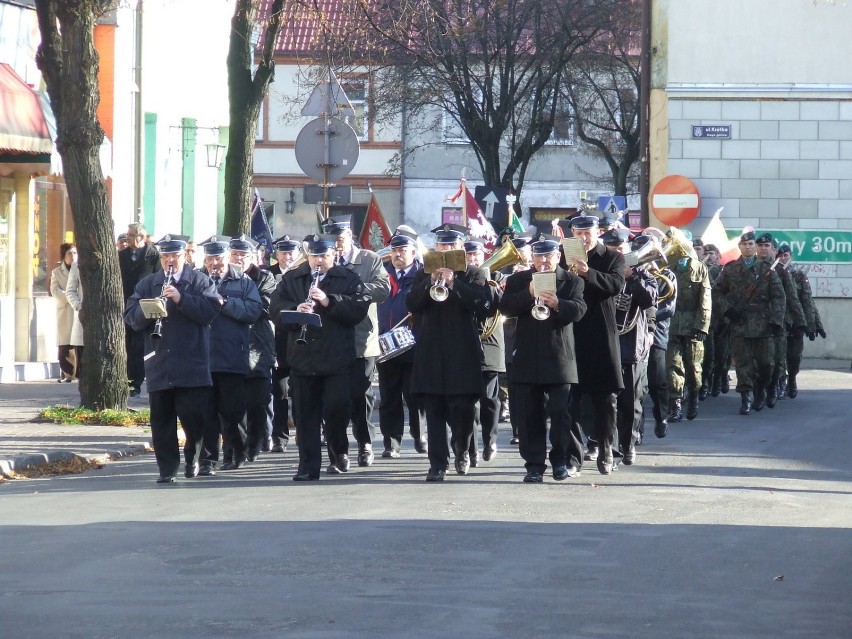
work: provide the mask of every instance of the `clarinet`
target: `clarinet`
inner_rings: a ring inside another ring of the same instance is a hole
[[[308,295],[304,303],[311,303],[312,301],[310,294],[310,289],[317,287],[319,283],[319,279],[321,272],[318,266],[313,273],[313,281],[309,289]],[[308,324],[302,324],[300,334],[296,340],[296,344],[303,345],[307,343],[307,336]]]
[[[159,298],[164,299],[165,303],[164,295],[165,289],[172,284],[172,279],[175,269],[173,266],[169,266],[164,281]],[[152,340],[158,340],[162,338],[161,330],[162,332],[163,317],[158,317],[155,323],[153,331],[150,336]]]

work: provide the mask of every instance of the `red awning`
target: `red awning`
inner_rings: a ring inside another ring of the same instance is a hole
[[[39,95],[20,78],[8,63],[0,63],[0,152],[37,153],[52,153],[53,144]]]

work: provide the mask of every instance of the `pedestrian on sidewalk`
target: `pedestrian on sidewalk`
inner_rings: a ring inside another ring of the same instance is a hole
[[[66,291],[70,269],[77,260],[77,247],[72,243],[62,243],[60,247],[60,261],[58,266],[51,272],[50,291],[56,302],[58,358],[60,370],[59,382],[72,382],[76,377],[76,370],[78,361],[76,347],[71,344],[71,335],[76,313],[66,297]]]

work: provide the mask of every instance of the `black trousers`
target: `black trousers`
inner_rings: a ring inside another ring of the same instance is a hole
[[[425,410],[428,424],[428,454],[431,468],[438,470],[447,470],[450,450],[447,439],[447,425],[450,429],[454,456],[460,456],[469,449],[473,432],[474,408],[478,395],[474,394],[452,395],[439,395],[425,394],[421,396]]]
[[[666,366],[666,350],[652,345],[647,365],[647,383],[648,393],[653,403],[653,415],[656,422],[660,422],[667,419],[669,403],[668,382],[668,376]]]
[[[787,373],[788,377],[794,378],[799,374],[804,346],[804,336],[787,335],[787,351],[786,355]]]
[[[358,444],[359,448],[371,443],[375,437],[375,426],[370,422],[374,405],[374,394],[372,388],[372,378],[376,363],[376,357],[355,358],[350,368],[351,415],[353,435]]]
[[[270,413],[272,386],[271,377],[245,377],[244,386],[246,412],[247,442],[247,449],[259,449],[262,445],[271,435],[271,426]]]
[[[341,454],[348,454],[349,442],[346,432],[351,412],[348,370],[341,374],[322,376],[313,376],[291,375],[293,387],[293,405],[294,419],[298,426],[299,474],[305,473],[318,476],[322,463],[321,430],[324,421],[329,457],[334,463]]]
[[[616,393],[597,392],[595,393],[585,393],[590,410],[589,438],[589,447],[597,447],[602,451],[612,450],[615,445],[617,433],[616,423],[617,405]],[[576,384],[571,389],[573,405],[579,407],[584,395]],[[575,426],[582,434],[583,430],[578,419],[577,410],[574,415]]]
[[[290,435],[289,428],[290,402],[289,399],[290,389],[289,376],[290,374],[289,369],[276,367],[273,368],[272,391],[272,436],[276,443],[285,444],[289,442]]]
[[[183,451],[186,464],[191,465],[199,458],[206,424],[211,418],[212,390],[208,385],[200,387],[179,387],[149,393],[151,430],[155,455],[161,476],[176,475],[180,464],[180,452],[177,434],[177,420],[180,419],[186,438]]]
[[[410,435],[416,442],[425,439],[426,417],[421,398],[411,393],[411,379],[413,363],[397,357],[377,364],[381,402],[379,409],[379,425],[383,438],[384,448],[399,451],[404,431],[405,414],[403,400],[408,409]]]
[[[127,358],[127,373],[130,384],[134,389],[140,389],[145,377],[144,360],[145,338],[146,333],[151,330],[147,328],[139,331],[132,330],[129,326],[125,326],[126,332],[125,339]]]
[[[244,382],[244,375],[233,373],[223,373],[215,372],[211,374],[213,381],[213,403],[218,419],[218,429],[215,446],[212,441],[213,437],[212,429],[204,438],[205,453],[210,455],[206,458],[210,461],[218,461],[218,434],[221,433],[223,446],[226,453],[239,456],[246,453],[247,440],[246,409]]]
[[[520,453],[525,462],[525,468],[530,472],[542,472],[546,471],[547,447],[547,419],[550,418],[550,439],[551,447],[549,457],[552,466],[565,465],[575,465],[581,468],[583,456],[583,434],[578,422],[572,419],[572,396],[570,384],[526,384],[517,382],[510,385],[511,400],[510,408],[513,412],[513,421],[517,421]]]
[[[648,362],[639,362],[639,363],[622,365],[622,375],[625,388],[620,391],[617,400],[617,422],[618,442],[622,453],[626,452],[628,447],[639,439],[643,412],[642,405],[646,385]]]
[[[496,438],[498,430],[501,403],[499,397],[499,372],[483,371],[484,392],[480,395],[475,408],[474,430],[470,448],[472,454],[477,448],[476,434],[477,426],[481,433],[482,443],[484,448],[492,445],[496,446]]]

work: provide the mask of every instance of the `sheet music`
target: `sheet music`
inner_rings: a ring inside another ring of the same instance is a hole
[[[563,238],[561,242],[566,261],[572,257],[584,260],[588,259],[586,251],[584,247],[582,238],[574,237]]]
[[[556,273],[552,271],[549,272],[533,272],[532,277],[533,287],[535,296],[539,296],[543,292],[556,293]]]

